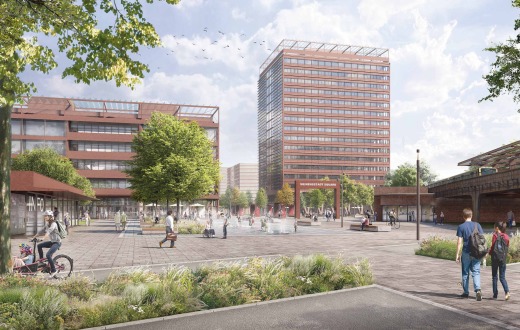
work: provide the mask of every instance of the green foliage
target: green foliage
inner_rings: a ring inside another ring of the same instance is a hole
[[[0,278],[0,328],[17,329],[51,329],[96,327],[106,325],[196,311],[206,308],[223,307],[268,300],[371,284],[373,283],[371,270],[368,261],[362,260],[347,266],[341,257],[331,258],[321,255],[303,256],[274,258],[267,259],[253,258],[246,262],[220,263],[205,265],[194,271],[184,267],[170,267],[161,274],[156,274],[145,268],[121,270],[111,274],[103,283],[96,285],[88,279],[79,277],[52,284],[37,280],[16,279],[12,277]],[[90,295],[84,292],[90,290]]]
[[[70,159],[59,154],[53,149],[49,147],[42,148],[38,148],[28,151],[22,153],[12,160],[12,170],[25,171],[33,171],[48,177],[75,187],[82,190],[84,194],[91,197],[95,197],[95,193],[89,180],[86,178],[78,174]]]
[[[294,205],[294,192],[292,188],[290,187],[288,183],[285,183],[282,187],[282,189],[278,191],[277,190],[276,201],[282,205],[286,206],[290,206]]]
[[[179,221],[177,225],[177,230],[178,234],[202,234],[205,228],[206,227],[202,224],[195,221]]]
[[[232,188],[228,186],[224,194],[220,194],[219,205],[223,207],[230,208],[232,203]]]
[[[385,186],[416,186],[417,182],[417,166],[407,162],[398,166],[397,170],[392,170],[386,175]],[[420,170],[419,180],[420,178],[420,185],[424,186],[433,182],[436,180],[437,176],[436,174],[432,172],[429,165],[425,162],[421,162],[419,172]]]
[[[24,328],[29,325],[33,326],[36,329],[62,329],[64,322],[63,316],[67,314],[68,309],[67,302],[67,297],[54,288],[44,288],[38,287],[31,290],[25,289],[20,304],[21,316],[18,320],[19,326],[17,327]]]
[[[491,72],[483,76],[489,85],[488,90],[489,94],[478,101],[492,100],[505,93],[513,95],[513,99],[516,103],[520,103],[520,79],[518,73],[520,70],[520,33],[516,39],[509,38],[506,42],[497,44],[491,47],[485,48],[485,50],[496,54],[495,62],[491,64]],[[520,30],[520,19],[516,19],[514,26],[515,31]],[[513,7],[520,7],[520,0],[512,0]]]
[[[421,241],[420,248],[414,252],[416,255],[420,255],[449,260],[455,260],[456,256],[456,249],[457,239],[448,239],[437,236],[429,236],[429,237]],[[510,236],[510,243],[506,262],[511,263],[520,262],[520,236],[518,231]],[[492,242],[492,234],[486,234],[485,236],[488,249],[489,249]],[[486,259],[486,264],[491,265],[491,259],[489,255]]]
[[[214,191],[219,178],[219,162],[213,158],[213,143],[208,139],[204,130],[196,122],[184,122],[171,115],[155,112],[152,116],[145,129],[139,132],[133,139],[133,148],[136,154],[130,162],[131,169],[125,171],[130,177],[131,189],[135,190],[134,197],[146,202],[161,200],[194,200]]]
[[[420,244],[420,248],[414,252],[417,255],[427,256],[442,259],[451,260],[455,260],[456,256],[456,252],[457,239],[448,239],[440,237],[435,235],[422,240]]]
[[[95,287],[95,283],[87,277],[79,276],[72,276],[58,283],[57,288],[63,293],[67,295],[67,297],[71,298],[73,297],[83,301],[88,301],[92,298],[95,293],[94,291]]]
[[[308,192],[309,198],[310,206],[314,208],[318,208],[322,206],[324,203],[326,198],[321,189],[313,189]]]
[[[0,144],[0,230],[2,236],[0,243],[0,274],[7,273],[10,253],[9,237],[10,219],[10,184],[9,180],[11,147],[10,118],[14,102],[22,102],[22,96],[29,95],[37,90],[35,84],[22,78],[31,76],[22,74],[27,70],[47,73],[58,66],[52,48],[56,47],[59,54],[66,56],[68,67],[64,68],[62,77],[71,76],[75,81],[87,84],[95,80],[113,80],[117,86],[126,85],[133,88],[149,70],[148,66],[138,60],[142,47],[160,47],[161,41],[153,26],[143,16],[143,2],[138,0],[127,0],[118,2],[117,7],[112,0],[87,0],[81,1],[59,0],[48,1],[32,0],[1,0],[0,5],[0,21],[2,25],[0,37],[0,136],[4,142]],[[86,195],[90,195],[85,180],[77,180],[73,184],[78,184]],[[164,0],[169,4],[176,4],[180,0]],[[97,17],[101,17],[109,24],[102,24]],[[146,3],[152,4],[155,0],[147,0]]]
[[[252,193],[248,190],[248,192],[247,190],[245,194],[246,196],[247,202],[247,206],[250,206],[254,204],[253,197]]]
[[[255,205],[260,208],[263,209],[267,206],[267,202],[268,200],[266,192],[264,188],[260,188],[257,193],[255,201]]]

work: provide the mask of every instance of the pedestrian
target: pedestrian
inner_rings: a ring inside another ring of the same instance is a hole
[[[227,237],[227,227],[229,223],[229,221],[227,217],[224,221],[223,226],[223,235],[222,239],[226,239]]]
[[[476,294],[476,300],[481,302],[482,298],[480,276],[480,259],[474,257],[470,255],[470,238],[475,228],[476,228],[480,234],[484,234],[480,224],[472,222],[472,210],[466,207],[463,211],[463,215],[464,223],[458,226],[457,233],[458,241],[457,239],[456,262],[461,264],[463,293],[459,296],[462,298],[469,298],[469,273],[471,272],[474,290]]]
[[[66,229],[67,233],[69,233],[70,220],[70,216],[68,212],[65,212],[64,217],[64,222]]]
[[[127,216],[125,212],[123,211],[121,214],[121,220],[122,230],[124,231],[126,230],[127,220]]]
[[[498,272],[500,275],[500,281],[505,293],[505,301],[509,300],[510,296],[510,292],[508,286],[505,276],[506,270],[506,263],[507,255],[510,239],[506,232],[506,223],[500,221],[495,223],[493,236],[492,237],[492,243],[488,253],[491,257],[492,265],[492,275],[493,295],[493,299],[497,299],[498,295],[498,289],[497,285],[498,279]]]
[[[165,230],[166,234],[165,238],[161,241],[160,240],[159,244],[162,249],[163,242],[164,243],[169,239],[168,234],[173,234],[174,232],[174,220],[172,216],[173,211],[169,210],[167,212],[167,216],[165,220]],[[175,248],[174,243],[175,245],[175,240],[170,240],[170,248]]]
[[[513,212],[511,208],[510,211],[507,213],[508,227],[511,228],[513,227],[513,221],[515,221],[514,213]],[[515,224],[516,226],[516,223]]]
[[[298,222],[296,218],[294,220],[294,231],[296,234],[298,226]]]
[[[437,225],[437,215],[434,211],[433,216],[433,221],[434,225]]]
[[[90,226],[90,219],[89,212],[87,211],[85,211],[84,215],[86,226]]]
[[[440,217],[440,225],[443,225],[445,216],[444,215],[444,214],[441,210]]]
[[[60,220],[59,217],[60,212],[59,211],[57,207],[54,207],[53,216],[55,220],[55,221],[59,221]]]
[[[115,213],[114,217],[114,221],[116,230],[116,232],[120,232],[121,230],[120,226],[121,224],[121,214],[119,210]]]
[[[374,212],[374,222],[377,222],[377,212]]]
[[[367,227],[369,224],[369,219],[368,217],[364,217],[363,219],[362,217],[361,224],[361,230],[363,231],[366,225]]]

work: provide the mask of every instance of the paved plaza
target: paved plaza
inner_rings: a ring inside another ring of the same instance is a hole
[[[376,284],[382,288],[390,289],[438,306],[442,306],[506,324],[513,328],[520,327],[520,264],[508,265],[507,278],[512,293],[511,300],[506,302],[501,291],[498,300],[492,300],[491,267],[484,268],[481,275],[483,298],[481,302],[475,301],[474,295],[469,299],[461,299],[457,296],[462,292],[460,285],[460,265],[452,261],[416,256],[413,251],[420,245],[416,239],[416,224],[403,222],[400,229],[387,232],[362,232],[348,230],[351,220],[344,221],[344,228],[340,228],[340,222],[322,222],[320,227],[310,227],[298,226],[298,233],[269,235],[261,231],[258,222],[252,228],[246,224],[228,228],[228,240],[220,239],[222,231],[218,221],[216,228],[217,238],[203,238],[199,235],[180,235],[174,249],[159,247],[159,242],[165,234],[141,235],[138,220],[131,220],[125,233],[116,233],[112,220],[93,220],[91,226],[74,227],[58,253],[69,254],[74,260],[74,270],[83,272],[98,279],[115,268],[135,266],[149,266],[156,271],[173,264],[196,265],[200,263],[221,260],[235,260],[247,257],[323,253],[329,255],[340,255],[348,262],[364,257],[371,261]],[[434,226],[430,223],[421,224],[421,238],[436,235],[455,238],[456,225]],[[17,245],[28,240],[22,236],[11,239],[14,252]],[[293,220],[287,219],[288,225]],[[375,309],[378,302],[374,301]]]

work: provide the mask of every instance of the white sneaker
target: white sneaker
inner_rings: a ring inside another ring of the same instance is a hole
[[[54,271],[53,273],[52,271],[49,275],[49,278],[55,278],[55,277],[58,272],[59,271]]]

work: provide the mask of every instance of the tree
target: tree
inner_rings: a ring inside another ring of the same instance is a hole
[[[292,188],[290,187],[288,183],[285,183],[282,187],[282,189],[277,191],[276,200],[278,203],[284,206],[290,206],[294,205],[294,192]]]
[[[249,191],[248,191],[244,194],[246,194],[247,203],[248,205],[246,206],[250,206],[254,204],[253,196],[251,192]]]
[[[416,166],[410,163],[406,162],[405,164],[399,165],[397,169],[389,172],[386,177],[385,186],[416,186],[417,170]],[[428,164],[423,161],[420,165],[420,185],[426,185],[431,183],[436,180],[437,175],[432,172]]]
[[[81,1],[59,0],[48,1],[36,0],[2,0],[0,6],[0,84],[0,275],[7,272],[11,254],[10,247],[10,171],[11,137],[10,121],[13,104],[21,101],[21,97],[37,91],[35,85],[22,79],[22,74],[26,69],[47,73],[57,66],[53,50],[42,43],[37,36],[44,34],[47,42],[67,57],[69,66],[63,70],[63,76],[73,76],[76,82],[89,83],[95,80],[115,81],[117,86],[125,85],[134,87],[149,69],[147,65],[134,58],[140,52],[141,46],[156,47],[161,44],[160,39],[154,28],[144,17],[141,1],[137,0],[120,1],[117,5],[111,0],[85,0]],[[102,18],[114,20],[105,26],[100,26],[97,16],[99,12]],[[176,4],[179,0],[164,0],[169,4]],[[148,4],[155,0],[147,0]]]
[[[227,187],[225,193],[220,195],[219,205],[223,207],[227,207],[229,210],[230,213],[231,211],[232,192],[232,188],[231,187]]]
[[[516,103],[520,103],[520,75],[518,74],[520,71],[520,34],[518,34],[515,39],[508,39],[505,43],[500,43],[491,47],[485,48],[485,50],[496,54],[496,60],[491,66],[491,72],[483,76],[489,85],[488,90],[489,94],[478,101],[493,100],[502,94],[506,93],[513,94],[513,99]],[[515,31],[520,30],[520,19],[516,19],[514,27]],[[520,7],[520,0],[512,0],[513,7]],[[516,111],[520,112],[520,108]]]
[[[130,169],[124,171],[129,175],[130,188],[135,191],[134,198],[140,197],[142,201],[159,200],[175,200],[177,204],[177,214],[180,214],[180,200],[194,200],[214,191],[219,178],[219,162],[213,158],[213,144],[207,137],[206,133],[197,123],[182,121],[171,115],[155,112],[151,117],[145,129],[134,136],[132,146],[135,154],[129,163]]]
[[[322,189],[314,189],[308,192],[309,195],[310,205],[313,208],[320,209],[318,208],[322,207],[326,199],[326,197],[321,190]]]
[[[264,188],[260,188],[256,194],[255,203],[256,206],[260,207],[260,212],[263,213],[263,208],[264,210],[267,205],[267,202],[268,200],[266,192]]]
[[[90,181],[86,178],[82,176],[77,172],[69,158],[59,155],[54,149],[47,147],[43,148],[37,148],[30,151],[25,151],[12,160],[12,169],[19,171],[33,171],[48,177],[67,184],[82,190],[86,196],[95,197],[95,194]]]

